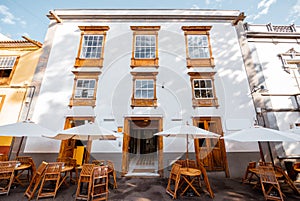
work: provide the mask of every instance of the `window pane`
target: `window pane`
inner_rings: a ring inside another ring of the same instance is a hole
[[[15,63],[17,57],[15,56],[0,56],[0,69],[12,69]]]
[[[139,99],[137,98],[148,99],[153,99],[154,97],[154,80],[136,80],[135,83],[135,97],[133,98]]]
[[[193,80],[194,86],[194,94],[196,99],[199,98],[213,98],[213,91],[212,80],[206,79],[195,79]]]
[[[95,79],[78,79],[77,82],[75,92],[75,98],[92,98],[94,97],[94,93],[96,81]]]
[[[187,36],[188,42],[188,53],[190,58],[208,58],[210,57],[209,52],[208,39],[207,35],[189,35]]]
[[[134,52],[135,58],[155,58],[156,43],[155,40],[156,36],[154,35],[137,35],[135,39],[136,40],[135,45],[135,54]]]
[[[83,38],[83,40],[81,52],[81,58],[100,58],[102,49],[103,41],[103,35],[84,35]]]

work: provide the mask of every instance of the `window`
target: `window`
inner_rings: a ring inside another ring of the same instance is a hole
[[[213,91],[212,84],[212,80],[208,79],[193,79],[194,91],[194,97],[197,99],[213,98]]]
[[[135,81],[135,98],[138,99],[153,99],[154,97],[154,80],[146,80],[140,79]]]
[[[94,122],[94,117],[67,117],[65,123],[65,128],[63,129],[66,129],[79,126],[92,122]]]
[[[209,107],[213,106],[218,107],[218,100],[217,100],[214,88],[214,79],[213,77],[215,73],[213,72],[200,72],[202,73],[196,72],[189,72],[191,82],[192,94],[193,95],[192,99],[192,103],[193,107]]]
[[[187,63],[187,67],[214,67],[214,59],[212,56],[212,54],[210,42],[210,37],[209,32],[211,28],[211,26],[183,26],[182,29],[184,31],[186,42]]]
[[[76,84],[75,93],[75,98],[93,98],[94,96],[95,86],[96,80],[94,79],[78,79]]]
[[[98,80],[99,72],[95,73],[96,72],[74,72],[75,76],[74,82],[73,93],[69,106],[95,106],[96,99],[97,85]]]
[[[133,31],[133,49],[132,53],[131,66],[132,68],[140,66],[144,67],[147,66],[154,67],[158,67],[158,32],[160,28],[159,26],[130,26]]]
[[[294,69],[300,72],[300,53],[296,51],[292,48],[285,53],[280,54],[278,55],[280,58],[282,62],[284,70],[287,70],[285,71],[289,72]]]
[[[3,106],[5,98],[5,95],[0,95],[0,113],[1,111],[1,110]]]
[[[15,67],[17,64],[18,57],[16,56],[0,56],[0,84],[9,84],[9,80],[11,79],[11,76],[13,72]]]
[[[109,29],[109,27],[107,26],[79,26],[80,31],[81,29],[81,34],[80,47],[79,49],[77,59],[76,57],[75,67],[84,67],[82,66],[91,67],[102,67],[103,65],[103,53],[106,35],[106,33]]]
[[[133,85],[132,102],[131,106],[134,107],[156,107],[157,105],[156,90],[156,78],[157,72],[132,72],[133,78]]]

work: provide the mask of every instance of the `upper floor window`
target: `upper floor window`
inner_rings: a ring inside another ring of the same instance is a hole
[[[73,72],[75,76],[74,81],[73,92],[72,97],[71,97],[69,106],[95,106],[96,100],[97,87],[98,77],[100,72]]]
[[[189,72],[191,82],[192,94],[192,103],[193,107],[209,107],[213,106],[218,107],[218,100],[216,96],[214,84],[214,72]]]
[[[0,84],[9,84],[10,78],[11,80],[11,75],[12,75],[14,70],[17,63],[18,57],[16,56],[0,56]]]
[[[152,78],[151,80],[145,79],[137,79],[135,82],[135,98],[138,99],[153,99],[154,97],[154,81]]]
[[[300,52],[297,52],[293,47],[286,52],[278,55],[280,58],[282,62],[284,70],[286,70],[288,72],[293,69],[298,70],[300,73]]]
[[[91,59],[98,59],[101,57],[103,41],[103,35],[84,35],[83,37],[83,41],[81,50],[81,54],[80,58]]]
[[[131,106],[134,107],[156,107],[157,105],[156,90],[156,78],[157,72],[132,72],[133,78],[133,91],[131,101],[132,101]]]
[[[184,31],[186,42],[187,67],[199,67],[203,66],[208,67],[214,67],[214,59],[212,56],[212,54],[210,42],[210,37],[209,32],[211,28],[211,26],[183,26],[182,29]]]
[[[78,26],[81,31],[81,36],[80,45],[77,58],[76,57],[75,67],[80,67],[84,66],[89,67],[102,67],[103,65],[103,53],[106,36],[106,32],[109,30],[109,26]]]
[[[210,79],[193,79],[194,95],[195,98],[198,99],[212,98],[214,97],[213,92],[212,80]]]
[[[94,93],[95,89],[96,79],[78,79],[76,84],[75,93],[75,98],[92,98],[94,97]]]
[[[131,63],[131,67],[135,67],[139,66],[146,67],[144,66],[158,67],[158,32],[160,28],[159,26],[130,26],[133,31],[133,47]]]

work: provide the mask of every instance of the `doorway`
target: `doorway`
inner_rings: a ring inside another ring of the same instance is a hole
[[[127,175],[135,174],[136,175],[143,174],[156,175],[154,174],[160,175],[160,171],[162,164],[162,137],[153,135],[161,130],[161,118],[139,117],[134,118],[125,118],[123,145],[123,151],[122,172]]]

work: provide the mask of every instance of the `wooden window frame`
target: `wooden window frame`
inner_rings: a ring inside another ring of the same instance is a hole
[[[96,117],[85,116],[87,117],[77,117],[69,116],[71,117],[66,117],[64,128],[65,129],[73,128],[71,125],[71,121],[82,120],[86,120],[92,122],[94,122],[95,118]]]
[[[14,63],[14,65],[11,70],[10,75],[9,77],[0,77],[0,85],[9,85],[13,76],[14,73],[19,61],[20,57],[21,56],[15,55],[1,55],[1,57],[16,57],[16,59]]]
[[[158,31],[160,30],[160,26],[132,26],[130,27],[133,32],[132,52],[131,64],[131,68],[139,67],[154,67],[158,68],[159,64],[158,65],[159,60],[158,55]],[[155,58],[135,58],[135,48],[136,36],[139,35],[155,35],[156,39],[156,45],[155,54]]]
[[[98,85],[98,81],[100,73],[101,72],[73,72],[75,76],[74,80],[72,96],[70,100],[69,106],[71,107],[74,106],[90,106],[95,107],[96,103],[96,97]],[[75,98],[75,93],[77,81],[79,79],[95,79],[96,81],[94,91],[94,97],[92,98]]]
[[[192,95],[192,103],[193,107],[219,107],[218,100],[216,94],[215,88],[214,79],[215,72],[189,72],[188,75],[189,73],[191,83]],[[212,82],[213,98],[197,98],[195,97],[194,88],[194,79],[210,79]]]
[[[85,67],[83,66],[90,67],[97,67],[101,68],[103,65],[103,60],[104,50],[106,39],[106,33],[109,29],[109,27],[107,26],[79,26],[80,31],[81,29],[81,34],[80,43],[76,60],[74,65],[76,68],[79,67]],[[100,56],[100,58],[88,58],[90,59],[85,58],[81,58],[80,55],[81,55],[83,39],[85,35],[103,35],[102,50]]]
[[[212,27],[213,26],[183,26],[182,29],[184,31],[186,47],[186,54],[187,66],[188,68],[193,67],[213,67],[215,66],[214,62],[214,58],[212,55],[212,50],[210,38],[210,31]],[[209,56],[211,56],[208,58],[191,58],[189,57],[188,44],[188,36],[190,35],[206,35],[208,39]]]
[[[0,113],[2,109],[2,108],[4,104],[4,102],[6,95],[0,95]]]
[[[158,73],[156,72],[131,72],[131,73],[133,77],[133,85],[132,92],[131,105],[132,109],[134,107],[157,107],[156,87],[156,77]],[[148,99],[142,98],[144,99],[138,98],[140,99],[135,98],[135,86],[136,80],[154,80],[154,84],[153,88],[154,90],[154,94],[152,99]]]

